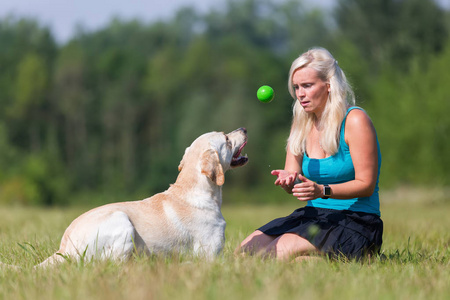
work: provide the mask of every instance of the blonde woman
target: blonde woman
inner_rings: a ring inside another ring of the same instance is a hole
[[[362,109],[354,106],[354,95],[345,75],[334,58],[325,48],[314,48],[304,53],[293,62],[289,74],[289,90],[295,101],[291,130],[287,145],[285,166],[283,170],[275,170],[271,173],[277,177],[275,184],[281,187],[300,201],[307,201],[306,206],[296,210],[289,216],[276,219],[258,229],[243,241],[237,251],[249,253],[257,253],[281,259],[295,258],[299,259],[310,258],[310,254],[342,255],[349,258],[360,258],[365,255],[378,253],[382,243],[383,222],[380,218],[378,190],[378,181],[380,172],[381,156],[375,129],[369,117]]]

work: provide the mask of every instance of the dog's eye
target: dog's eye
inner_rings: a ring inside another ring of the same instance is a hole
[[[231,146],[231,142],[228,137],[228,136],[225,135],[227,146]]]

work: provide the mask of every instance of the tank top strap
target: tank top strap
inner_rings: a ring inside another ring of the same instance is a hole
[[[341,125],[340,136],[340,145],[345,148],[348,148],[347,144],[345,142],[345,126],[346,120],[348,115],[351,110],[358,109],[363,111],[365,110],[360,107],[356,106],[353,106],[349,107],[346,113]]]
[[[351,110],[358,109],[363,111],[365,110],[360,107],[356,106],[351,106],[353,107],[349,107],[342,122],[341,127],[341,135],[344,134],[345,130],[345,127],[346,119],[348,115]]]

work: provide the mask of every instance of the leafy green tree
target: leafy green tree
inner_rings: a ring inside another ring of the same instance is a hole
[[[371,69],[378,73],[381,67],[392,65],[404,71],[408,69],[412,60],[419,56],[427,58],[428,55],[441,51],[448,36],[448,30],[445,23],[445,12],[432,0],[381,0],[377,1],[355,0],[340,0],[334,13],[337,24],[341,33],[356,45],[362,54],[371,64]]]
[[[370,103],[369,107],[378,131],[383,155],[383,184],[390,186],[400,183],[424,185],[449,185],[450,179],[446,167],[449,162],[447,153],[450,149],[450,140],[447,133],[450,128],[450,122],[447,116],[450,112],[447,83],[450,78],[446,69],[450,62],[450,49],[448,45],[445,50],[437,56],[431,58],[426,69],[419,63],[414,66],[410,73],[406,74],[392,68],[389,72],[384,72],[377,83],[373,93],[374,99]]]
[[[333,53],[353,84],[359,104],[368,110],[377,129],[383,153],[382,184],[425,183],[448,185],[446,154],[449,150],[448,131],[447,70],[449,64],[448,13],[430,0],[383,0],[379,1],[341,0],[333,13],[336,23],[326,11],[311,9],[303,1],[229,0],[219,8],[203,15],[188,7],[182,9],[170,20],[146,24],[138,20],[113,19],[104,28],[91,32],[79,28],[72,40],[63,45],[56,45],[50,31],[33,20],[8,17],[0,20],[0,103],[6,109],[0,110],[0,201],[54,205],[83,199],[109,201],[140,197],[164,190],[177,177],[177,167],[185,149],[199,134],[214,130],[227,132],[245,126],[249,133],[249,143],[246,149],[251,161],[246,167],[227,176],[227,189],[247,201],[262,201],[261,196],[277,200],[284,196],[274,189],[270,170],[283,167],[293,102],[287,90],[287,75],[291,62],[302,52],[313,46],[324,46]],[[255,91],[264,83],[275,88],[275,100],[268,104],[259,103]]]
[[[55,69],[53,79],[53,91],[50,105],[54,108],[58,121],[57,131],[58,141],[57,140],[61,158],[64,162],[72,181],[79,187],[94,187],[98,182],[98,174],[95,167],[97,159],[97,155],[94,150],[93,141],[89,136],[94,128],[92,115],[94,109],[92,92],[89,88],[89,67],[87,63],[86,53],[79,43],[72,41],[60,49],[55,65]]]
[[[18,66],[17,76],[15,90],[15,100],[9,110],[12,116],[17,119],[26,120],[29,132],[29,147],[31,151],[39,151],[41,148],[41,140],[42,122],[45,121],[45,113],[43,109],[43,105],[48,95],[49,83],[49,76],[48,71],[42,58],[35,54],[28,54],[23,59]]]

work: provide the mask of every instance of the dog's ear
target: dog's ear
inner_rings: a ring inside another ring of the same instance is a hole
[[[180,172],[184,166],[186,156],[190,148],[191,147],[187,147],[185,150],[185,152],[181,161],[180,162],[179,166],[178,167],[178,171]]]
[[[224,174],[222,166],[220,162],[218,152],[212,149],[210,149],[205,151],[202,155],[201,160],[201,172],[208,177],[219,186],[222,186],[224,183]]]

